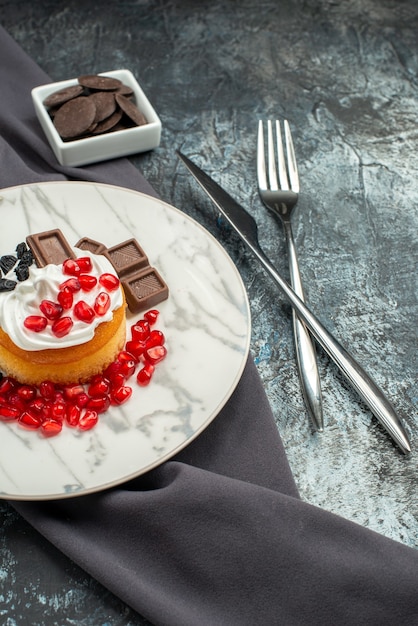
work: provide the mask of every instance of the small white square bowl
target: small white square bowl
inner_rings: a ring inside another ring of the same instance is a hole
[[[67,87],[78,84],[77,78],[48,84],[36,87],[31,92],[36,114],[55,155],[61,165],[70,166],[80,166],[151,150],[159,146],[161,134],[161,121],[130,70],[122,69],[99,74],[119,79],[133,90],[135,103],[138,108],[144,115],[147,121],[145,125],[115,131],[100,135],[67,141],[63,141],[56,130],[48,112],[43,103],[46,97],[54,92]]]

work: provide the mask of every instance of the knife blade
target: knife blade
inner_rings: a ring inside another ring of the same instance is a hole
[[[393,407],[380,388],[355,359],[323,325],[313,313],[296,294],[291,287],[280,275],[260,246],[258,238],[258,227],[252,216],[238,203],[217,183],[180,151],[176,150],[178,155],[194,178],[263,266],[279,287],[297,312],[300,319],[304,322],[318,342],[327,353],[370,409],[382,426],[404,454],[411,452],[411,443],[401,420],[397,415]]]

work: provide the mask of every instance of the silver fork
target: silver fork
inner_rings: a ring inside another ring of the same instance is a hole
[[[279,120],[275,122],[276,136],[276,142],[274,142],[272,122],[267,121],[267,143],[268,165],[266,169],[263,123],[260,119],[258,129],[257,154],[257,171],[259,192],[263,203],[281,220],[285,232],[288,252],[291,285],[300,299],[304,301],[304,295],[295,244],[292,231],[291,218],[293,210],[298,200],[299,188],[299,179],[294,149],[289,125],[286,119],[284,123],[284,127],[287,161],[287,168]],[[315,429],[319,431],[323,430],[322,396],[314,343],[309,331],[293,309],[293,327],[295,340],[296,358],[304,398]],[[276,164],[275,143],[277,147],[277,169]]]

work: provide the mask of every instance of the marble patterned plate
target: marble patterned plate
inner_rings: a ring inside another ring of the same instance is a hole
[[[0,230],[0,254],[10,253],[29,234],[60,227],[71,245],[86,236],[111,246],[133,237],[143,246],[152,266],[157,268],[171,290],[169,299],[159,305],[160,315],[157,326],[165,333],[168,355],[157,369],[151,385],[145,389],[133,383],[133,396],[124,406],[114,407],[100,417],[98,425],[90,431],[81,432],[66,426],[57,437],[46,438],[36,431],[28,431],[14,423],[0,423],[0,498],[26,500],[55,499],[87,494],[114,486],[155,468],[185,447],[209,425],[229,398],[239,381],[248,355],[251,323],[247,296],[239,274],[224,250],[208,232],[186,215],[170,205],[140,193],[108,185],[73,182],[52,182],[15,187],[0,191],[0,214],[7,227]],[[128,324],[141,316],[128,314]]]

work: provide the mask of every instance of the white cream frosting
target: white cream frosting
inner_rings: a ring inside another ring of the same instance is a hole
[[[82,322],[75,317],[72,310],[64,310],[63,316],[69,316],[73,321],[73,325],[68,335],[58,338],[51,332],[51,323],[42,332],[35,332],[26,328],[24,324],[25,318],[32,315],[42,315],[38,307],[42,300],[50,300],[56,302],[60,284],[71,277],[62,273],[62,265],[51,264],[41,268],[31,265],[28,279],[17,284],[14,290],[0,293],[0,326],[9,336],[16,345],[25,350],[30,351],[49,349],[58,349],[82,344],[89,341],[93,338],[95,330],[100,323],[110,321],[113,317],[113,311],[119,308],[123,302],[121,287],[109,293],[111,304],[105,315],[95,317],[91,323]],[[105,256],[92,254],[89,251],[74,249],[75,254],[80,257],[90,256],[93,268],[89,273],[98,278],[102,273],[110,273],[116,275],[114,268]],[[106,290],[98,283],[91,291],[79,291],[74,294],[73,307],[80,299],[92,306],[98,294]]]

